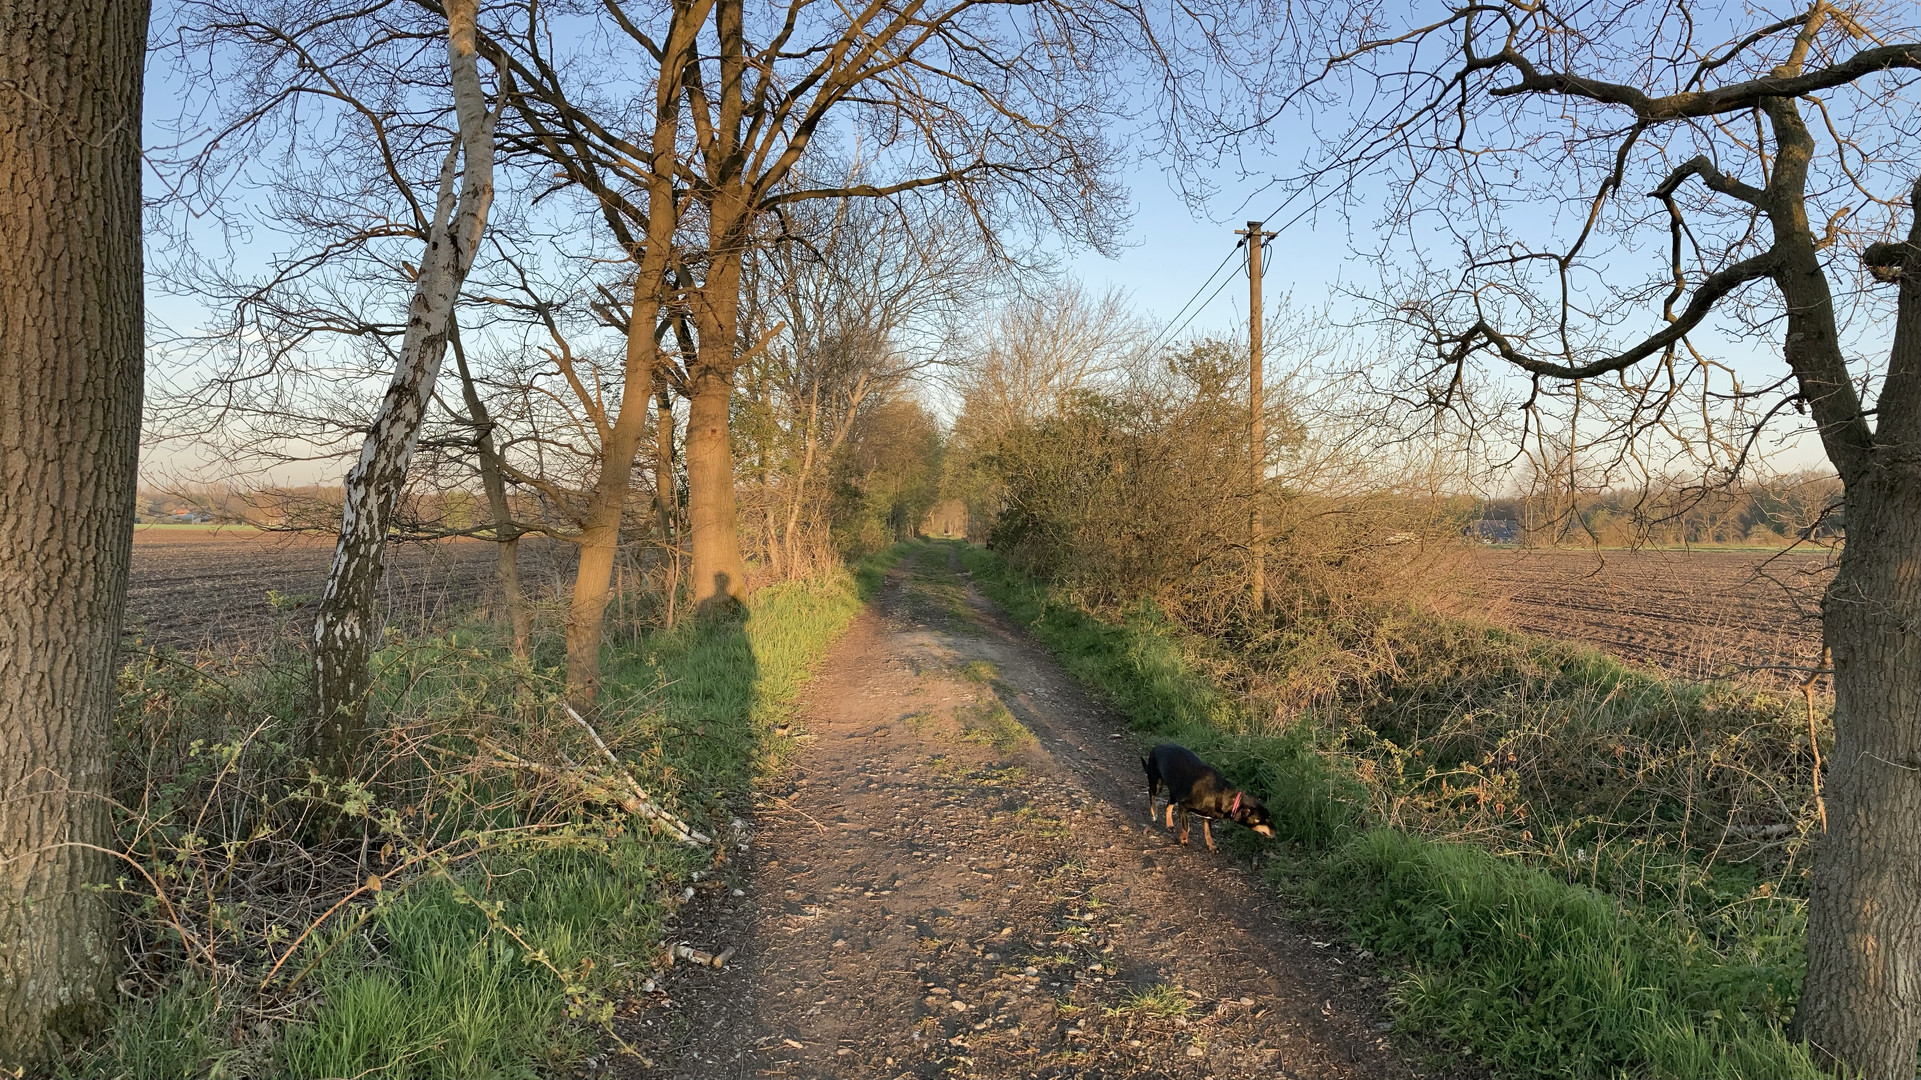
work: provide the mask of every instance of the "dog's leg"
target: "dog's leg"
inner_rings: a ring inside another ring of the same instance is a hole
[[[1183,805],[1180,812],[1179,842],[1183,845],[1187,845],[1190,837],[1190,817],[1188,809]]]
[[[1211,819],[1203,817],[1203,828],[1204,838],[1208,850],[1213,851],[1217,850],[1211,836]]]
[[[1166,827],[1170,829],[1174,828],[1174,818],[1176,806],[1170,795],[1170,799],[1166,807]]]

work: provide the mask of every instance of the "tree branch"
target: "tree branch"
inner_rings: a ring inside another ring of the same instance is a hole
[[[1491,347],[1507,362],[1533,375],[1566,380],[1585,379],[1625,369],[1681,340],[1709,314],[1718,301],[1745,283],[1773,275],[1781,260],[1770,250],[1717,272],[1704,279],[1680,317],[1659,332],[1622,352],[1582,365],[1563,364],[1537,359],[1516,348],[1512,341],[1484,319],[1452,339],[1443,339],[1441,345],[1454,344],[1447,360],[1456,367],[1478,348]]]

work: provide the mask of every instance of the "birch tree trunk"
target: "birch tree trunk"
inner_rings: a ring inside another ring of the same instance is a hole
[[[337,776],[351,775],[366,740],[371,658],[382,634],[378,600],[391,514],[407,473],[445,351],[454,304],[475,257],[493,197],[493,131],[497,114],[488,113],[476,53],[477,0],[448,0],[449,64],[459,139],[445,161],[396,370],[355,465],[345,480],[343,516],[334,558],[315,625],[316,728],[312,747],[325,768]]]
[[[127,587],[143,387],[143,265],[141,243],[141,95],[148,12],[145,0],[0,0],[0,1074],[44,1056],[52,1037],[75,1035],[98,1015],[120,956],[103,887],[118,874],[107,806],[115,667]]]

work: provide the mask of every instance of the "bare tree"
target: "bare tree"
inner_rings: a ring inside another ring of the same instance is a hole
[[[909,380],[945,361],[963,309],[989,287],[996,265],[974,230],[907,213],[909,209],[866,198],[808,203],[785,216],[790,239],[756,252],[749,263],[742,321],[756,340],[770,328],[779,328],[749,366],[762,391],[739,407],[761,429],[745,438],[749,452],[773,462],[761,486],[745,496],[762,504],[769,571],[776,577],[806,574],[823,558],[833,558],[825,528],[831,468],[864,408],[897,394]]]
[[[380,639],[378,599],[391,516],[421,432],[451,330],[455,302],[477,254],[494,194],[494,128],[499,112],[490,112],[479,71],[475,34],[477,0],[447,0],[448,56],[459,140],[442,165],[435,204],[393,378],[345,484],[344,507],[336,550],[315,623],[316,753],[323,763],[340,775],[349,774],[365,740],[371,657]]]
[[[606,22],[588,34],[577,24],[556,31],[551,10],[529,6],[522,25],[496,25],[483,38],[482,49],[517,81],[511,124],[501,138],[515,158],[558,168],[560,181],[583,194],[633,268],[630,299],[604,309],[625,336],[625,356],[614,403],[578,376],[565,349],[555,356],[599,447],[598,467],[579,522],[580,559],[567,623],[569,695],[579,704],[590,704],[597,692],[603,624],[634,467],[646,436],[655,372],[664,362],[658,342],[668,327],[662,308],[675,297],[675,240],[686,196],[675,184],[676,149],[681,136],[683,72],[695,59],[697,38],[712,0],[673,0],[634,18],[617,3],[605,4]],[[644,58],[555,55],[556,43],[607,40],[626,42]]]
[[[256,447],[288,446],[292,453],[331,454],[343,439],[341,419],[358,411],[363,367],[340,362],[341,338],[407,371],[405,331],[378,314],[392,274],[418,279],[419,269],[392,248],[395,238],[427,235],[432,224],[411,189],[421,148],[440,127],[417,47],[445,9],[404,0],[353,6],[230,6],[219,0],[196,3],[189,42],[220,61],[233,49],[263,75],[235,79],[233,117],[177,170],[184,187],[209,191],[253,154],[295,154],[303,138],[333,138],[325,168],[297,159],[274,190],[273,218],[298,236],[295,255],[278,259],[266,281],[231,280],[207,259],[184,259],[173,275],[183,288],[234,310],[219,343],[226,354],[221,371],[167,415],[171,430],[231,432],[237,420],[255,429],[246,440]],[[549,30],[543,7],[512,11],[475,40],[476,53],[503,74],[495,114],[501,169],[526,195],[510,207],[514,246],[569,260],[606,261],[605,236],[554,192],[551,160],[575,161],[568,187],[627,212],[606,215],[622,255],[641,262],[630,277],[637,309],[659,304],[676,216],[669,169],[648,169],[651,150],[622,142],[607,158],[622,163],[633,182],[622,191],[573,145],[601,130],[554,88],[558,74],[537,49],[519,55],[500,43],[538,43]],[[634,458],[645,441],[652,369],[658,362],[652,317],[645,317],[611,397],[598,377],[583,380],[566,348],[557,352],[552,377],[587,395],[580,403],[602,473],[567,516],[563,533],[582,553],[568,625],[570,666],[578,704],[592,698],[606,604]],[[705,8],[679,6],[667,56],[645,113],[666,117],[647,137],[672,156],[679,70]],[[468,423],[460,452],[479,456],[484,488],[497,458],[511,445],[467,394],[472,380],[464,379],[456,408]],[[338,106],[340,119],[302,122],[284,109],[305,96]],[[493,312],[483,306],[467,328],[470,345],[493,334]],[[497,522],[483,534],[509,542],[523,523]],[[386,470],[396,493],[407,472]],[[432,399],[432,384],[419,382],[421,403]],[[544,220],[542,206],[562,203]]]
[[[801,2],[750,7],[744,0],[715,0],[711,57],[688,67],[684,84],[693,147],[683,180],[700,204],[705,232],[689,258],[700,282],[687,296],[699,351],[686,377],[690,398],[687,455],[694,599],[703,603],[741,594],[746,580],[739,550],[728,418],[735,372],[762,342],[745,340],[740,323],[744,260],[763,236],[762,220],[810,200],[920,195],[947,198],[957,211],[988,225],[1011,207],[1099,243],[1119,204],[1101,127],[1118,99],[1105,61],[1115,41],[1144,27],[1138,11],[1125,6],[962,2],[932,5],[875,3],[826,11]],[[869,167],[860,182],[816,187],[793,183],[817,136],[838,122],[861,134]]]
[[[454,3],[437,19],[383,20],[385,5],[245,4],[198,0],[178,6],[173,48],[184,71],[218,70],[191,83],[220,121],[212,131],[195,130],[195,105],[183,109],[181,140],[155,162],[179,193],[177,204],[224,224],[230,245],[261,225],[283,232],[291,246],[269,259],[264,273],[213,252],[194,234],[177,235],[157,274],[160,283],[211,308],[206,327],[160,346],[184,359],[184,385],[162,388],[154,423],[161,438],[193,438],[229,457],[239,473],[264,461],[335,458],[358,451],[339,501],[336,552],[315,626],[316,752],[330,770],[347,771],[364,738],[370,658],[381,637],[380,591],[388,542],[404,522],[396,512],[434,400],[456,303],[495,203],[494,130],[508,85],[490,111],[479,68],[473,3]],[[371,407],[366,398],[376,384],[385,392]]]
[[[0,1069],[40,1058],[58,1038],[81,1032],[110,999],[117,948],[105,889],[115,875],[108,807],[111,719],[132,534],[144,366],[141,225],[141,109],[148,12],[145,0],[6,0],[0,3],[0,271],[0,628],[0,651],[7,675],[0,683]]]
[[[1094,296],[1076,281],[1068,281],[1004,304],[990,329],[976,341],[957,381],[970,423],[1002,428],[1031,423],[1054,411],[1068,395],[1119,369],[1143,341],[1143,326],[1117,290]]]
[[[1709,14],[1675,0],[1653,4],[1440,4],[1414,16],[1389,3],[1325,6],[1300,21],[1291,97],[1265,106],[1312,105],[1339,117],[1338,133],[1291,183],[1297,206],[1380,191],[1391,229],[1377,256],[1408,271],[1387,295],[1430,347],[1406,389],[1422,402],[1448,408],[1483,357],[1524,376],[1531,397],[1558,385],[1580,394],[1571,430],[1588,433],[1585,453],[1629,457],[1671,433],[1693,442],[1697,463],[1730,475],[1743,469],[1774,422],[1804,414],[1845,486],[1846,544],[1823,606],[1824,637],[1834,659],[1836,743],[1828,780],[1829,830],[1819,845],[1809,908],[1808,974],[1796,1018],[1797,1031],[1850,1075],[1911,1076],[1921,1031],[1921,793],[1921,582],[1921,460],[1921,187],[1914,170],[1921,35],[1910,7],[1814,0],[1785,15],[1725,10]],[[1779,350],[1779,374],[1742,380],[1727,356]]]

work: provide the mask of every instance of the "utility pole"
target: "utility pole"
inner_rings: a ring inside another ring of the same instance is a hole
[[[1261,281],[1263,274],[1263,244],[1278,234],[1263,231],[1261,221],[1248,221],[1246,230],[1236,230],[1247,242],[1250,298],[1249,316],[1250,376],[1249,433],[1249,492],[1250,526],[1248,546],[1250,558],[1250,596],[1256,611],[1266,610],[1264,540],[1261,499],[1267,457],[1265,444]]]

